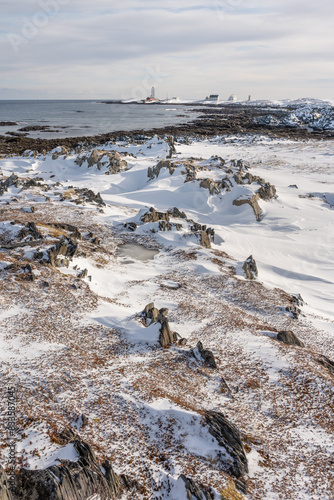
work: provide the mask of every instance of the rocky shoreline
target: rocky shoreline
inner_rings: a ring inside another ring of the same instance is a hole
[[[226,106],[208,107],[200,110],[203,115],[191,122],[174,126],[170,126],[145,130],[141,129],[130,131],[120,131],[91,136],[81,137],[56,138],[52,139],[32,138],[21,134],[8,137],[4,135],[0,136],[0,155],[21,155],[27,150],[33,150],[39,153],[46,153],[58,146],[64,146],[70,148],[75,148],[81,145],[93,147],[111,141],[115,141],[125,137],[131,139],[143,135],[148,138],[158,135],[171,135],[175,137],[186,136],[197,138],[213,137],[218,135],[249,134],[267,135],[273,138],[282,138],[296,140],[303,140],[316,139],[321,140],[334,138],[334,130],[320,130],[288,126],[281,119],[282,125],[280,125],[280,119],[284,118],[290,110],[279,108],[270,108],[259,106],[246,107],[241,105]],[[39,126],[30,126],[29,130],[41,130]],[[198,109],[194,106],[194,112],[198,113]],[[271,121],[267,120],[270,112]],[[273,126],[272,119],[276,120]]]

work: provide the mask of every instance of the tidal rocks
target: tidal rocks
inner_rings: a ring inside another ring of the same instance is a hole
[[[214,500],[215,497],[214,494],[209,491],[209,489],[200,484],[196,483],[190,478],[187,477],[183,474],[181,474],[180,477],[184,482],[187,493],[187,499],[189,500],[193,500],[194,497],[197,500]]]
[[[257,221],[261,221],[262,217],[262,211],[258,203],[259,198],[259,194],[255,193],[249,198],[241,197],[234,200],[233,203],[234,206],[241,206],[245,204],[249,204],[253,210],[254,213]]]
[[[298,339],[298,337],[291,331],[280,331],[277,336],[277,340],[278,340],[288,345],[296,345],[302,347],[304,347],[304,343]]]
[[[175,168],[170,160],[162,160],[158,162],[158,164],[154,167],[148,167],[147,175],[151,181],[152,180],[158,177],[162,168],[167,168],[169,171],[170,175],[174,174]]]
[[[217,368],[216,362],[213,354],[212,351],[208,350],[203,348],[203,345],[201,341],[199,341],[196,346],[198,351],[200,355],[208,366],[215,369]]]
[[[217,440],[220,446],[224,447],[229,454],[232,460],[232,463],[228,465],[229,472],[233,474],[235,477],[239,478],[248,473],[248,462],[238,429],[226,419],[223,414],[215,411],[205,411],[205,419],[209,426],[209,431]]]
[[[66,460],[62,461],[61,465],[54,465],[45,469],[39,470],[29,470],[23,469],[18,473],[17,478],[14,499],[27,500],[82,500],[88,498],[93,495],[98,495],[101,500],[107,500],[119,498],[122,492],[123,485],[119,476],[115,474],[109,461],[106,459],[101,468],[98,464],[90,445],[79,440],[74,440],[73,443],[74,448],[78,455],[78,461],[74,462]]]
[[[258,275],[258,271],[256,263],[254,259],[251,254],[246,260],[243,265],[243,268],[245,272],[246,278],[252,280],[256,279],[256,278]]]

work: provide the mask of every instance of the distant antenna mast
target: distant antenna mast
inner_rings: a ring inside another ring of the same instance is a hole
[[[155,89],[153,86],[151,89],[151,97],[150,95],[151,99],[155,99]]]

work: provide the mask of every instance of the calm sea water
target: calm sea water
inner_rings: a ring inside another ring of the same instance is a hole
[[[70,100],[36,100],[22,101],[16,100],[0,101],[0,121],[9,121],[18,122],[19,126],[0,126],[0,136],[9,131],[14,132],[25,126],[34,125],[46,125],[51,127],[49,131],[29,131],[29,137],[53,138],[60,137],[70,137],[96,135],[114,131],[144,129],[148,129],[187,122],[195,118],[196,113],[190,111],[189,107],[180,105],[176,106],[165,104],[167,105],[118,104],[120,103],[105,104],[100,101]]]

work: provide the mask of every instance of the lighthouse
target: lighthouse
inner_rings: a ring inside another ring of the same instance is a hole
[[[156,96],[155,98],[155,87],[153,86],[152,85],[150,98],[154,100],[155,100]]]

